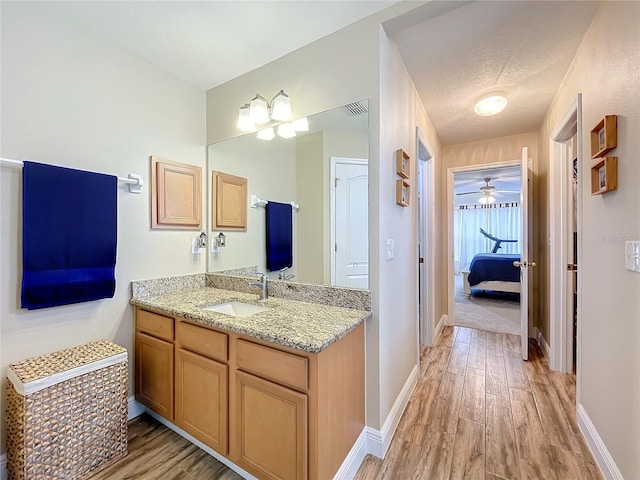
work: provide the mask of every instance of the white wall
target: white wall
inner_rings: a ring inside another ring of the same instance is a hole
[[[248,182],[248,196],[255,195],[262,199],[286,203],[297,200],[296,171],[296,140],[277,137],[269,142],[257,139],[254,133],[208,146],[209,169],[247,178]],[[226,237],[226,246],[220,249],[220,253],[211,255],[209,261],[209,270],[213,271],[257,265],[260,272],[266,272],[266,215],[265,208],[247,208],[247,231],[223,231]],[[211,186],[211,170],[208,175],[208,182]],[[277,277],[277,272],[269,276]],[[294,214],[294,223],[298,215]],[[211,235],[218,235],[218,230]],[[294,241],[298,240],[295,233]]]
[[[205,256],[194,257],[190,252],[190,242],[196,231],[150,231],[149,155],[201,166],[205,165],[205,93],[72,25],[46,14],[38,3],[2,2],[1,35],[1,156],[35,161],[125,176],[130,172],[142,173],[146,182],[142,195],[132,195],[123,185],[118,190],[118,246],[116,270],[116,292],[114,298],[74,305],[31,311],[19,309],[21,238],[21,169],[0,167],[0,276],[0,319],[1,347],[0,376],[4,378],[8,363],[102,338],[109,338],[127,348],[132,355],[133,323],[132,308],[129,302],[130,280],[204,272]]]
[[[640,149],[640,2],[603,2],[586,35],[548,112],[542,127],[540,157],[543,169],[547,172],[549,157],[549,136],[578,94],[582,92],[583,118],[583,163],[580,167],[579,181],[582,185],[582,261],[579,265],[580,285],[579,309],[580,315],[577,396],[624,478],[640,479],[640,350],[637,345],[640,334],[640,274],[624,269],[624,240],[640,240],[640,160],[638,156]],[[607,155],[618,157],[618,190],[599,196],[590,195],[590,167],[597,161],[590,158],[589,132],[607,114],[618,114],[618,147]]]

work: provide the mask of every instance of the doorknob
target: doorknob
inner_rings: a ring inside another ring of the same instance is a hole
[[[512,262],[513,266],[518,268],[520,267],[524,267],[529,266],[533,268],[537,266],[537,264],[535,261],[529,262],[523,261],[525,262],[517,261],[517,260]]]

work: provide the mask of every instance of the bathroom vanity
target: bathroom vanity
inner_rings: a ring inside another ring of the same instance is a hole
[[[263,303],[253,294],[204,286],[175,292],[133,297],[132,302],[136,307],[135,346],[135,398],[167,421],[170,426],[177,426],[244,470],[261,479],[329,479],[334,477],[364,428],[364,320],[370,315],[369,311],[271,297]],[[232,301],[239,307],[237,314],[226,308]],[[216,311],[221,303],[226,314]]]

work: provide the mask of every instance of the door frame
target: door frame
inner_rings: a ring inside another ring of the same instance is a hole
[[[423,240],[423,256],[425,263],[417,265],[417,272],[418,304],[418,343],[428,346],[432,346],[436,343],[443,328],[443,322],[435,323],[435,297],[434,293],[435,279],[435,226],[434,163],[433,150],[418,126],[416,129],[416,155],[418,162],[418,171],[423,174],[418,174],[417,196],[419,195],[419,206],[416,210],[416,238],[418,245]]]
[[[335,197],[336,183],[335,181],[336,177],[336,164],[364,165],[368,166],[368,159],[332,156],[330,159],[330,243],[330,279],[331,285],[335,285],[335,277],[336,267],[335,263],[336,257],[335,253],[336,232],[335,217],[336,201]]]
[[[580,295],[582,255],[582,188],[581,169],[583,157],[582,110],[582,96],[578,94],[549,137],[550,164],[549,169],[549,247],[550,251],[549,268],[549,331],[550,337],[549,365],[552,370],[568,373],[572,372],[573,354],[573,321],[570,302],[573,295],[571,283],[565,266],[574,261],[570,257],[572,241],[569,223],[572,204],[568,170],[573,159],[569,157],[569,147],[566,143],[577,134],[577,166],[578,172],[576,225],[577,223],[577,262],[578,266],[577,277],[577,325],[576,358],[577,382],[580,377],[581,299]],[[580,390],[576,388],[576,397]]]
[[[447,169],[447,194],[446,198],[447,204],[447,271],[448,305],[447,325],[454,325],[455,311],[454,307],[455,301],[454,248],[453,242],[454,236],[454,174],[475,171],[479,171],[492,168],[496,168],[518,166],[522,166],[522,159],[504,161],[455,167],[451,167]]]

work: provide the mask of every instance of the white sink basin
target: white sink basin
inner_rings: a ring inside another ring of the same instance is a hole
[[[237,317],[247,317],[267,310],[267,308],[262,306],[235,301],[233,301],[214,305],[203,307],[204,309],[215,312]]]

